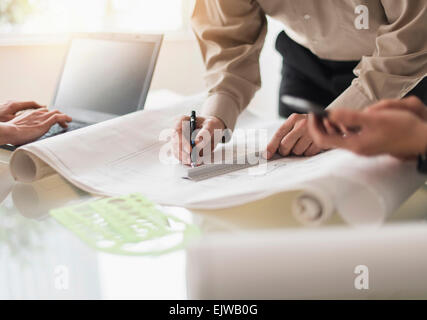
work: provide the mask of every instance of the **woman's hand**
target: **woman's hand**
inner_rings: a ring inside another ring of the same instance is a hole
[[[33,101],[19,102],[15,101],[11,101],[3,104],[0,104],[0,122],[6,122],[11,120],[15,118],[17,113],[28,109],[34,109],[45,108],[45,106],[42,106],[37,103]]]
[[[311,116],[309,120],[309,128],[311,135],[316,143],[323,148],[342,148],[347,149],[361,155],[367,155],[390,154],[399,158],[412,158],[427,151],[427,120],[426,108],[419,99],[410,98],[400,100],[388,100],[380,102],[362,111],[355,111],[347,109],[339,109],[330,112],[329,120],[336,125],[347,127],[359,127],[360,131],[356,133],[336,134],[328,134],[320,123],[315,118]]]
[[[48,132],[53,125],[58,123],[64,129],[68,127],[67,123],[72,121],[72,118],[56,110],[50,111],[44,108],[39,109],[26,112],[18,116],[14,117],[14,119],[0,124],[0,143],[5,144],[22,145],[36,140]]]

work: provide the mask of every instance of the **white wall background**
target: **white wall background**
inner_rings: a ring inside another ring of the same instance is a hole
[[[58,78],[66,50],[66,45],[62,43],[46,44],[15,44],[0,40],[0,101],[11,100],[35,100],[44,104],[49,104],[55,89],[56,82]],[[159,58],[157,68],[154,75],[151,90],[162,89],[168,89],[184,95],[199,93],[204,89],[203,73],[204,69],[197,43],[193,38],[189,37],[184,39],[171,38],[165,40]],[[280,55],[274,50],[274,41],[281,28],[280,23],[269,20],[269,30],[264,49],[261,56],[261,68],[263,87],[256,95],[249,108],[259,114],[266,116],[277,116],[277,98],[280,79],[281,61]]]

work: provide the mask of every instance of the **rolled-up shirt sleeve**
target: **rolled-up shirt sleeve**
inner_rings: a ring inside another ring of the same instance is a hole
[[[229,129],[233,130],[238,116],[248,104],[261,85],[261,80],[259,66],[259,58],[265,39],[267,28],[266,16],[256,1],[252,0],[197,0],[192,19],[193,30],[199,43],[206,70],[205,80],[209,91],[208,97],[204,104],[202,113],[206,116],[215,116],[221,119]]]
[[[375,50],[371,56],[364,56],[354,71],[357,77],[352,83],[328,108],[346,107],[350,108],[361,109],[381,99],[390,98],[402,98],[422,80],[427,74],[427,2],[423,0],[405,0],[401,1],[389,0],[382,0],[382,4],[389,24],[381,25],[377,33]],[[363,36],[363,30],[360,35]]]

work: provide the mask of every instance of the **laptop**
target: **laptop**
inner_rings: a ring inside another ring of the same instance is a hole
[[[68,50],[50,109],[56,109],[71,116],[73,120],[65,130],[57,124],[38,140],[44,139],[84,127],[143,109],[152,78],[163,38],[163,35],[119,34],[94,33],[92,34],[76,34],[71,37]],[[18,146],[6,145],[1,147],[10,150],[15,150]]]

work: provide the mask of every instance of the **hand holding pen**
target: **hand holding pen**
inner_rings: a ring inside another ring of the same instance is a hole
[[[194,112],[194,120],[195,128],[191,129],[191,121],[192,115],[180,117],[176,122],[175,129],[175,134],[172,140],[172,148],[174,156],[182,162],[182,164],[189,165],[193,162],[193,165],[199,165],[201,161],[200,155],[203,155],[203,150],[206,145],[210,143],[210,150],[213,150],[220,141],[215,141],[214,136],[215,130],[225,130],[225,125],[219,118],[212,116],[203,117],[197,116]],[[210,137],[210,141],[203,141],[203,137]],[[193,159],[191,158],[193,153],[192,150],[196,150],[197,147],[198,152],[194,152]],[[193,130],[191,134],[189,132]]]

